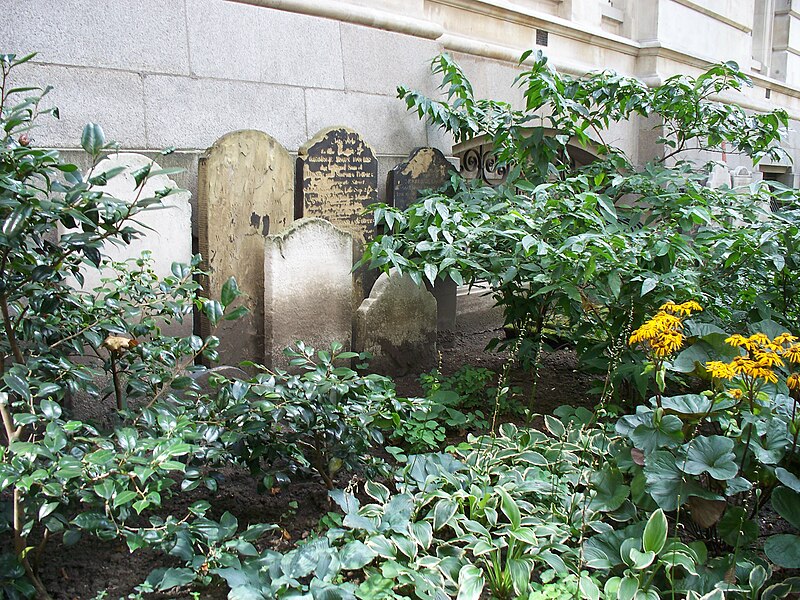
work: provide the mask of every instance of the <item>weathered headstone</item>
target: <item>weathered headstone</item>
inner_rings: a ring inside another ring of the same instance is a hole
[[[356,350],[369,352],[374,356],[369,368],[376,372],[391,375],[402,375],[412,372],[421,372],[433,368],[436,363],[437,314],[435,297],[422,286],[417,284],[407,275],[402,276],[393,271],[391,275],[381,274],[375,283],[369,297],[363,301],[357,312],[356,339]]]
[[[265,243],[263,272],[265,285],[265,364],[271,368],[288,366],[282,350],[300,340],[318,350],[328,349],[332,342],[341,342],[346,350],[350,350],[353,314],[353,280],[351,272],[353,261],[353,239],[351,234],[320,218],[305,218],[297,221],[281,234],[267,236]]]
[[[440,150],[428,147],[414,149],[407,160],[399,164],[389,171],[387,178],[386,199],[388,204],[403,210],[418,200],[421,191],[427,189],[437,189],[443,186],[449,179],[449,173],[455,169]]]
[[[189,373],[189,377],[201,388],[196,393],[203,394],[213,394],[216,388],[211,383],[212,376],[221,376],[228,379],[237,380],[244,380],[248,379],[248,374],[243,370],[236,367],[225,365],[215,367],[199,371]]]
[[[731,172],[725,165],[717,163],[713,167],[709,175],[706,186],[714,189],[724,187],[731,188],[732,186]]]
[[[251,312],[237,321],[222,321],[214,332],[221,340],[219,355],[223,363],[234,365],[244,360],[261,361],[264,355],[264,237],[284,230],[293,221],[293,160],[285,149],[267,133],[251,130],[231,132],[215,142],[200,159],[198,174],[198,225],[199,247],[209,274],[204,283],[204,289],[210,298],[219,298],[223,284],[233,275],[243,295],[241,300]],[[201,333],[205,336],[211,333],[210,323],[201,318]]]
[[[407,159],[389,171],[387,178],[386,198],[388,204],[403,210],[417,201],[422,190],[441,188],[449,179],[449,173],[455,169],[440,150],[428,147],[414,149]],[[456,284],[449,278],[445,280],[438,280],[430,289],[437,301],[437,325],[440,330],[451,330],[455,328],[457,305]]]
[[[354,261],[359,261],[365,243],[375,236],[374,217],[369,213],[365,213],[366,208],[377,201],[378,163],[371,149],[358,133],[343,127],[332,127],[321,131],[299,149],[296,169],[295,218],[308,217],[322,218],[350,233],[353,237],[354,247]],[[371,287],[375,274],[360,268],[354,275],[354,296],[359,302]]]
[[[122,261],[140,256],[143,251],[150,251],[154,271],[160,277],[171,276],[171,267],[174,262],[190,263],[192,253],[190,192],[181,189],[164,197],[159,205],[155,205],[138,213],[129,224],[139,231],[141,235],[127,244],[105,243],[101,252],[108,261]],[[159,170],[160,166],[144,155],[133,153],[117,153],[103,160],[94,168],[93,174],[97,175],[121,167],[124,171],[109,179],[106,185],[94,188],[129,203],[154,196],[161,190],[177,188],[176,184],[165,175],[156,175],[149,178],[141,188],[137,187],[133,174],[137,170],[150,165],[153,172]],[[87,290],[93,290],[101,284],[101,278],[113,276],[113,272],[107,268],[95,269],[83,269],[84,282],[82,286],[75,282],[75,286]],[[60,229],[62,235],[72,230]]]

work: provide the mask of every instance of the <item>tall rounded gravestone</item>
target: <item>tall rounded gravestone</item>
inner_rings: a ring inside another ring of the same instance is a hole
[[[234,365],[244,360],[262,361],[264,357],[264,284],[263,277],[265,236],[283,231],[293,220],[294,172],[292,156],[274,139],[262,131],[244,130],[227,134],[215,142],[200,159],[198,177],[198,222],[199,250],[203,256],[205,269],[208,273],[203,286],[210,298],[219,298],[223,284],[233,275],[243,295],[241,300],[250,312],[237,321],[222,321],[214,332],[221,340],[219,351],[221,363]],[[201,332],[204,336],[212,333],[208,320],[201,319]]]

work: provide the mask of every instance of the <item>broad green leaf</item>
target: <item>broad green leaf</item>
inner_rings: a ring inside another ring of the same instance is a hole
[[[757,524],[748,518],[747,512],[741,507],[729,507],[717,524],[717,528],[722,539],[728,544],[733,547],[746,547],[758,537],[759,529]]]
[[[516,502],[506,490],[500,486],[496,486],[495,491],[501,496],[501,507],[502,511],[509,520],[513,529],[519,529],[521,521],[521,512]]]
[[[231,277],[222,285],[220,300],[223,308],[229,306],[241,293],[239,290],[235,277]]]
[[[784,568],[791,569],[796,569],[800,568],[800,536],[789,534],[781,534],[771,536],[767,539],[764,545],[764,551],[768,558],[774,563]]]
[[[435,505],[433,513],[433,527],[434,531],[437,531],[450,521],[455,514],[458,506],[456,502],[450,499],[440,499]]]
[[[643,534],[643,548],[645,552],[651,551],[657,554],[662,550],[667,539],[668,525],[666,517],[662,509],[658,509],[649,518]]]
[[[630,488],[624,484],[624,480],[622,475],[618,470],[607,467],[599,471],[593,473],[590,479],[592,489],[595,493],[588,506],[592,510],[602,512],[611,512],[617,510],[625,501],[629,497]]]
[[[658,279],[654,278],[646,278],[642,284],[640,296],[644,296],[654,289],[658,284]]]
[[[775,474],[778,480],[786,486],[796,492],[800,493],[800,479],[789,471],[782,467],[776,467]]]
[[[706,472],[716,480],[723,481],[734,478],[738,471],[738,466],[735,461],[734,446],[733,440],[723,436],[716,435],[712,436],[699,436],[685,445],[686,453],[686,460],[678,463],[680,468],[686,473],[694,475],[699,475]]]
[[[583,573],[579,581],[579,588],[582,598],[589,600],[599,600],[600,596],[600,590],[594,581],[587,575]]]
[[[360,541],[354,540],[345,545],[339,552],[339,558],[343,569],[350,570],[357,570],[361,569],[371,562],[377,555],[375,551]]]
[[[775,489],[772,494],[771,500],[772,506],[776,512],[794,527],[800,530],[800,494],[788,488],[782,486]]]
[[[81,146],[87,153],[93,156],[97,156],[102,150],[106,142],[104,133],[102,128],[100,125],[93,123],[87,123],[84,127],[81,139]]]
[[[456,600],[479,600],[483,591],[485,584],[483,573],[480,568],[474,565],[465,565],[459,570],[458,581],[458,591]]]

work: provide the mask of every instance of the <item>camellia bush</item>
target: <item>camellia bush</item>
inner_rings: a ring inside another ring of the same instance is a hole
[[[397,398],[388,378],[362,375],[342,365],[357,355],[342,353],[341,346],[318,352],[302,345],[291,354],[296,373],[262,371],[251,381],[235,381],[212,375],[212,388],[202,391],[195,381],[197,359],[216,360],[217,337],[175,337],[164,334],[164,327],[192,319],[193,310],[201,310],[213,325],[240,316],[244,309],[235,306],[239,292],[234,279],[224,284],[219,301],[198,295],[199,255],[189,264],[173,264],[170,277],[156,277],[147,256],[111,265],[102,253],[106,243],[126,244],[138,235],[136,216],[158,205],[174,188],[143,195],[148,178],[174,172],[146,166],[132,173],[140,196],[128,204],[100,189],[123,169],[97,170],[103,155],[114,150],[97,124],[86,125],[80,142],[93,164],[85,174],[54,151],[32,147],[30,133],[39,118],[59,116],[56,109],[43,109],[49,89],[10,87],[11,72],[33,56],[0,55],[0,311],[3,333],[0,337],[0,413],[3,425],[0,449],[0,537],[0,598],[50,597],[37,571],[48,542],[72,546],[84,535],[124,540],[130,551],[154,547],[187,560],[187,567],[157,569],[142,586],[143,591],[164,590],[193,582],[210,583],[215,568],[230,567],[241,557],[257,554],[253,544],[274,526],[262,523],[240,528],[229,512],[214,522],[206,516],[212,504],[200,499],[176,514],[164,515],[164,506],[173,496],[205,486],[210,495],[217,490],[216,472],[224,465],[245,465],[268,487],[300,472],[314,472],[332,489],[337,472],[381,467],[370,455],[371,444],[382,439],[379,425],[426,406]],[[101,267],[107,275],[98,289],[81,291],[84,271]]]

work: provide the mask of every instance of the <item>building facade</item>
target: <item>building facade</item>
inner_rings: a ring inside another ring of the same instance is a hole
[[[75,0],[0,0],[2,52],[39,53],[19,74],[20,82],[55,86],[49,101],[61,109],[61,118],[32,133],[36,143],[64,150],[71,159],[82,160],[77,149],[83,123],[97,121],[122,149],[152,154],[168,146],[178,150],[161,163],[187,169],[177,182],[195,193],[198,156],[223,134],[240,128],[266,131],[293,153],[321,128],[341,124],[360,132],[381,161],[381,177],[416,147],[429,145],[451,154],[452,139],[419,121],[396,97],[397,84],[437,95],[437,81],[430,73],[430,60],[440,52],[449,51],[468,73],[478,95],[521,103],[521,92],[512,87],[518,58],[526,48],[542,49],[557,69],[577,75],[600,69],[612,69],[654,85],[677,73],[697,74],[711,63],[734,59],[753,80],[755,86],[732,99],[751,110],[787,109],[796,128],[800,113],[800,4],[795,0]],[[659,153],[651,122],[633,119],[614,128],[611,139],[640,164]],[[790,162],[756,166],[756,174],[797,184]],[[797,133],[790,131],[786,148],[796,160],[800,155]],[[731,155],[731,168],[752,166]]]

